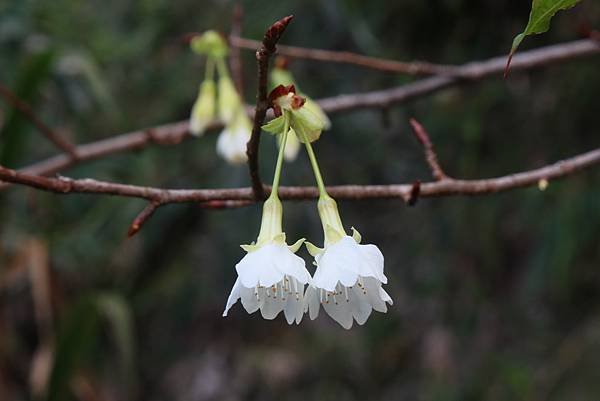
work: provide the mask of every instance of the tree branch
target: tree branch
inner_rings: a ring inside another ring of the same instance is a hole
[[[326,99],[322,99],[319,103],[326,112],[349,111],[362,108],[384,108],[433,93],[451,86],[478,81],[491,76],[503,74],[506,62],[506,56],[499,56],[488,60],[464,64],[456,69],[454,76],[436,76],[423,79],[391,89],[346,95],[342,95]],[[511,71],[525,70],[578,58],[600,54],[600,43],[589,38],[568,43],[548,46],[516,54],[511,65]]]
[[[265,193],[259,172],[258,150],[259,148],[261,128],[266,116],[266,113],[269,106],[267,95],[268,71],[269,59],[276,51],[276,44],[294,16],[287,16],[276,22],[272,26],[268,28],[260,45],[256,51],[256,55],[258,67],[258,81],[257,100],[251,137],[247,145],[247,152],[249,169],[254,196],[256,200],[261,200],[265,198]]]
[[[161,205],[160,201],[154,200],[147,205],[133,221],[128,231],[128,237],[134,236],[142,227],[147,221]]]
[[[91,179],[49,178],[16,171],[0,166],[0,180],[60,194],[71,194],[75,193],[112,195],[139,198],[162,204],[199,202],[209,206],[211,201],[242,201],[257,202],[251,187],[230,189],[163,189],[98,181]],[[419,184],[419,198],[457,195],[479,195],[496,193],[513,189],[537,185],[540,180],[551,180],[565,177],[600,163],[600,148],[569,158],[541,168],[495,178],[472,180],[462,180],[452,179]],[[414,190],[414,184],[399,184],[395,185],[354,185],[332,186],[326,189],[336,199],[358,200],[367,199],[402,199],[408,203]],[[318,197],[318,189],[314,187],[288,187],[279,188],[279,198],[286,200],[299,200],[314,199]],[[247,202],[228,204],[215,202],[223,207],[234,207],[246,205]],[[266,193],[271,190],[267,186]]]
[[[386,90],[330,97],[319,101],[325,112],[330,113],[344,112],[361,108],[386,108],[393,104],[398,104],[427,95],[451,86],[502,74],[505,64],[505,55],[485,61],[469,63],[458,68],[458,75],[466,79],[454,77],[430,77],[409,84]],[[78,163],[98,159],[112,154],[140,149],[150,144],[170,145],[179,143],[189,136],[188,120],[119,135],[77,147],[77,161],[64,155],[58,155],[23,168],[21,172],[37,175],[50,175],[64,170]],[[585,39],[567,43],[549,46],[516,54],[511,67],[513,72],[600,54],[600,43],[592,39]],[[208,129],[222,128],[222,124],[214,123]],[[0,183],[0,190],[8,185]]]
[[[70,156],[71,159],[77,159],[77,150],[75,146],[47,126],[42,120],[37,117],[29,105],[20,99],[11,91],[6,87],[0,83],[0,95],[9,103],[29,120],[40,132],[58,148]]]
[[[425,62],[404,62],[362,55],[346,51],[335,51],[283,45],[278,45],[278,54],[294,58],[299,58],[327,62],[350,64],[387,72],[399,73],[413,75],[453,75],[454,71],[456,67],[449,65],[442,65]],[[239,48],[251,50],[256,49],[260,42],[250,39],[243,38],[232,34],[229,39],[232,46]]]
[[[424,148],[425,158],[431,170],[433,177],[438,181],[448,180],[449,178],[443,170],[440,165],[435,151],[432,143],[427,132],[421,124],[416,120],[416,119],[412,118],[409,120],[413,130],[414,134],[423,147]]]

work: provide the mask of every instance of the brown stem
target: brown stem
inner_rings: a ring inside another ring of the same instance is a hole
[[[147,221],[161,205],[161,202],[158,200],[153,200],[143,209],[133,221],[128,231],[128,237],[134,236],[142,227]]]
[[[260,140],[261,127],[265,119],[269,103],[267,97],[268,69],[269,59],[276,51],[276,44],[294,16],[287,16],[276,22],[266,31],[262,42],[256,51],[256,55],[258,66],[258,85],[257,100],[251,137],[247,145],[248,164],[254,197],[257,200],[263,200],[266,196],[259,172],[258,152]]]
[[[182,189],[163,189],[98,181],[91,179],[50,178],[23,173],[0,166],[0,180],[61,194],[80,193],[113,195],[146,199],[150,201],[158,201],[162,204],[219,201],[256,201],[252,188],[186,190]],[[420,184],[419,198],[458,195],[477,195],[490,194],[513,189],[538,185],[540,180],[552,180],[570,175],[600,163],[600,148],[569,158],[541,168],[495,178],[472,180],[460,180],[456,179],[437,181]],[[413,184],[396,184],[394,185],[349,185],[328,187],[327,192],[336,199],[360,200],[365,199],[410,199],[410,194],[413,189]],[[319,193],[317,187],[279,187],[279,198],[286,200],[301,200],[317,198]],[[266,193],[271,190],[267,186]]]
[[[454,71],[456,67],[448,65],[441,65],[424,62],[404,62],[362,55],[346,51],[335,51],[283,45],[278,45],[278,54],[294,58],[298,58],[329,62],[350,64],[387,72],[399,73],[413,75],[453,75]],[[232,34],[230,37],[230,43],[235,47],[245,49],[254,50],[260,43],[259,41],[243,38]]]
[[[424,148],[425,158],[431,170],[433,177],[438,181],[446,180],[448,177],[443,170],[440,165],[435,151],[432,143],[427,132],[421,124],[416,120],[416,119],[412,118],[409,120],[413,130],[413,132],[418,140]]]
[[[0,95],[16,109],[26,117],[40,132],[58,148],[70,156],[71,159],[77,159],[77,148],[64,138],[47,126],[42,120],[37,117],[29,105],[18,97],[4,85],[0,84]]]

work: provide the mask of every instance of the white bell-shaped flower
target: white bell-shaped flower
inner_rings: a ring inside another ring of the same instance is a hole
[[[310,283],[310,275],[306,269],[304,260],[295,254],[305,239],[300,240],[291,246],[286,245],[285,234],[281,231],[282,205],[278,198],[272,196],[264,203],[261,229],[256,244],[241,246],[247,253],[236,266],[238,276],[227,302],[223,316],[227,316],[229,309],[240,299],[243,306],[249,314],[259,310],[265,319],[273,319],[283,310],[288,324],[301,322],[304,312],[304,285]]]
[[[247,158],[246,150],[247,148],[247,143],[251,136],[252,125],[249,119],[242,108],[239,108],[238,111],[231,121],[220,134],[217,141],[217,153],[230,163],[233,164],[238,164],[246,162]]]
[[[393,304],[392,299],[381,286],[387,283],[387,278],[384,274],[384,258],[378,247],[374,245],[361,245],[361,235],[353,228],[353,236],[348,236],[343,229],[335,201],[327,195],[319,200],[318,207],[325,234],[325,249],[320,249],[310,243],[306,243],[309,251],[315,258],[316,269],[312,283],[308,288],[305,295],[305,312],[308,311],[311,319],[316,319],[321,304],[329,315],[345,329],[351,328],[354,320],[361,325],[365,323],[373,309],[383,313],[387,312],[386,303]]]

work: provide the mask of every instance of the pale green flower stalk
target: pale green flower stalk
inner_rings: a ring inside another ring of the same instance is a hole
[[[292,85],[297,88],[295,80],[289,70],[285,68],[285,62],[282,62],[280,57],[276,61],[276,66],[272,70],[270,77],[271,83],[273,87],[280,85],[289,86],[287,85]],[[298,95],[306,99],[303,107],[304,107],[317,117],[322,121],[324,130],[328,130],[331,126],[330,120],[317,103],[305,94],[298,90]],[[290,135],[287,141],[285,156],[285,161],[292,161],[296,159],[301,147],[299,139],[296,135]]]
[[[310,254],[314,257],[317,268],[313,277],[313,282],[306,290],[304,311],[308,311],[311,319],[317,318],[320,304],[330,316],[343,327],[347,329],[351,328],[354,320],[361,325],[365,323],[373,310],[386,313],[387,309],[386,303],[393,304],[392,299],[381,286],[387,283],[387,278],[384,274],[384,258],[378,247],[371,244],[361,246],[361,235],[352,227],[352,237],[346,233],[335,201],[327,192],[311,143],[305,138],[299,137],[305,144],[306,148],[319,190],[318,210],[324,233],[324,247],[320,248],[306,241],[306,246]]]
[[[286,242],[286,236],[282,229],[282,205],[278,195],[278,191],[289,125],[285,123],[280,133],[282,140],[275,170],[271,194],[264,204],[261,225],[258,237],[255,243],[241,246],[247,253],[236,266],[238,277],[228,298],[223,316],[227,316],[229,310],[240,298],[244,308],[249,313],[253,313],[260,309],[262,316],[266,319],[273,319],[283,310],[288,324],[300,323],[304,314],[304,286],[310,282],[310,275],[306,269],[304,260],[295,254],[305,239],[298,240],[295,244],[288,246]]]
[[[251,135],[251,122],[245,111],[243,102],[232,81],[225,61],[229,51],[228,47],[224,39],[214,31],[208,31],[192,39],[190,46],[197,54],[206,55],[207,59],[205,78],[201,85],[198,98],[192,110],[190,121],[190,131],[196,135],[201,135],[213,119],[217,117],[223,122],[225,126],[217,141],[217,153],[231,164],[239,164],[247,161],[246,150],[246,145]],[[216,67],[219,77],[216,85],[214,77]]]

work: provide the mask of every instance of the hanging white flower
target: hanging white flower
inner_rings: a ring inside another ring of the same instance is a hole
[[[202,135],[206,129],[207,126],[212,122],[215,117],[216,89],[214,81],[209,79],[203,81],[200,87],[198,96],[193,106],[190,119],[190,131],[193,135],[198,136]]]
[[[252,127],[249,119],[243,109],[238,109],[238,111],[230,123],[226,125],[224,130],[220,134],[217,141],[217,153],[230,163],[233,164],[238,164],[246,162],[247,158],[246,150],[247,148],[247,143],[250,139]]]
[[[351,329],[354,320],[361,325],[365,323],[373,309],[379,312],[387,312],[386,303],[393,304],[392,299],[381,286],[387,283],[387,278],[384,274],[384,258],[378,247],[374,245],[361,245],[361,235],[353,228],[353,236],[348,236],[343,229],[335,201],[326,195],[319,200],[318,207],[325,234],[325,248],[321,249],[307,242],[307,248],[314,257],[317,268],[313,277],[313,282],[308,288],[305,295],[305,312],[308,311],[311,319],[316,319],[321,304],[329,315],[345,329]]]
[[[255,244],[241,246],[247,253],[236,266],[238,276],[227,302],[223,316],[227,316],[229,309],[240,299],[243,306],[249,314],[260,310],[264,319],[274,319],[282,310],[289,324],[301,322],[304,312],[304,285],[310,282],[310,275],[306,269],[304,260],[295,254],[305,239],[301,239],[291,246],[286,245],[285,233],[281,232],[282,206],[277,196],[268,198],[264,205],[260,234]]]

